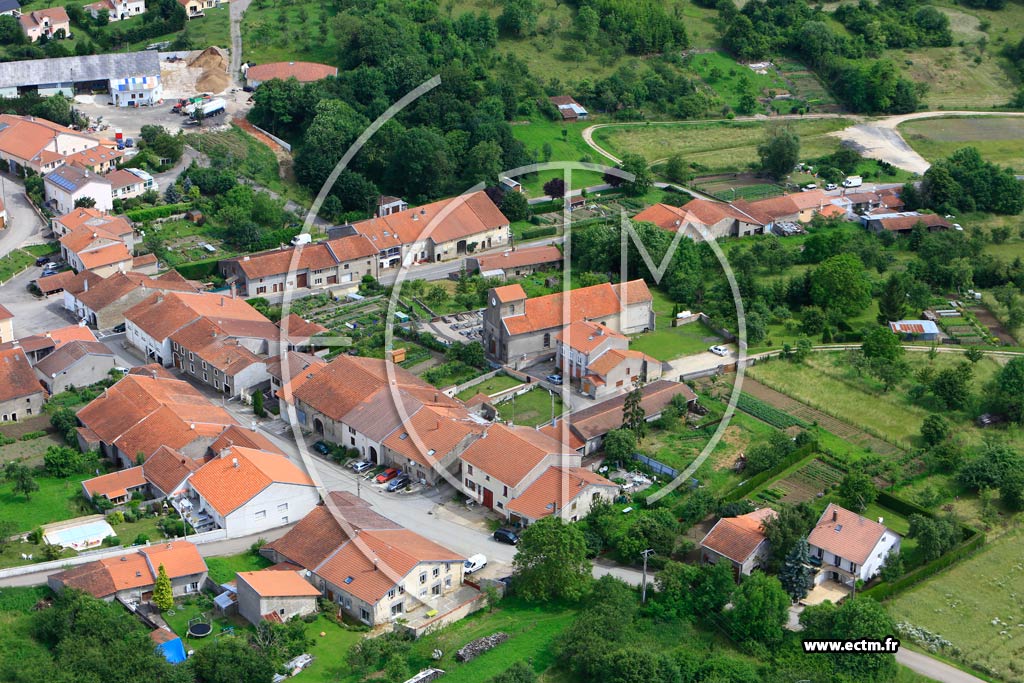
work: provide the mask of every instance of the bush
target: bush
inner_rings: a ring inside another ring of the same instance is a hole
[[[191,203],[177,203],[148,208],[134,210],[126,213],[127,218],[135,222],[146,222],[161,218],[165,218],[176,214],[183,213],[191,208]]]
[[[35,431],[24,434],[20,437],[19,441],[28,441],[32,440],[37,439],[46,435],[46,431]]]
[[[553,226],[547,226],[549,227],[535,228],[523,231],[520,237],[520,241],[523,241],[557,234],[557,227]]]
[[[115,535],[109,535],[103,539],[103,545],[110,547],[117,546],[121,544],[119,537]]]

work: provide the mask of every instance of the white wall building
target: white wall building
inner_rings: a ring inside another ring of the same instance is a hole
[[[829,579],[852,587],[857,580],[868,581],[880,571],[890,552],[900,550],[901,536],[883,525],[881,517],[877,522],[868,519],[834,504],[829,504],[808,537],[811,558],[819,560],[821,569],[815,578],[816,585]]]

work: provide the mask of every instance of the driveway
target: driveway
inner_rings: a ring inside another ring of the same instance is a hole
[[[35,334],[44,333],[55,328],[63,327],[77,322],[63,306],[63,294],[54,295],[46,299],[39,298],[31,294],[27,288],[30,281],[39,277],[40,269],[30,265],[28,270],[15,277],[0,287],[0,301],[14,316],[15,336],[19,338]]]
[[[33,209],[25,193],[23,184],[13,176],[2,172],[3,195],[2,199],[8,214],[8,223],[5,229],[0,230],[0,256],[4,256],[13,250],[25,245],[46,243],[43,237],[44,223]]]

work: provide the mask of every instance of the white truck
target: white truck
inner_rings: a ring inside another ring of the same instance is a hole
[[[842,183],[843,188],[851,188],[860,187],[863,183],[863,178],[860,176],[848,176]]]
[[[226,103],[224,99],[220,98],[215,98],[201,103],[201,109],[204,119],[222,114],[225,112]],[[191,118],[196,119],[196,115],[199,105],[193,105],[186,107],[185,111]]]

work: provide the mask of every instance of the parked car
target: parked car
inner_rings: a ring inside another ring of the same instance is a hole
[[[401,470],[394,468],[389,468],[384,471],[377,476],[375,480],[378,483],[384,483],[388,482],[396,477],[401,474]]]
[[[386,486],[386,490],[389,492],[394,492],[406,488],[411,482],[410,478],[407,475],[401,474],[392,479]]]
[[[509,529],[500,528],[494,532],[493,537],[496,541],[514,546],[518,544],[519,538],[515,532]]]
[[[322,455],[328,455],[331,450],[330,446],[323,441],[318,441],[311,446],[316,452]]]
[[[555,373],[547,376],[546,380],[553,384],[557,385],[561,385],[563,382],[563,377],[559,374]]]
[[[729,349],[722,345],[714,345],[709,348],[709,351],[716,355],[723,357],[729,355]]]
[[[125,143],[125,147],[130,148],[134,147],[134,139],[132,138],[126,138]]]
[[[486,566],[487,562],[486,556],[482,554],[476,554],[469,557],[464,563],[464,574],[468,575],[476,572]]]
[[[120,372],[123,376],[129,374],[130,368],[122,366],[117,366],[113,368],[116,372]]]
[[[126,330],[126,323],[120,323],[113,328],[113,332],[116,333],[124,333]]]
[[[50,261],[49,257],[43,256],[37,258],[35,262],[36,267],[48,265]]]
[[[44,267],[41,273],[41,277],[46,277],[57,274],[59,272],[59,268],[55,265],[51,264],[45,267]]]
[[[828,191],[830,191],[838,189],[838,186],[834,183],[830,183],[826,184],[825,189]]]
[[[355,473],[362,473],[372,468],[374,464],[368,461],[358,461],[353,463],[351,467]]]
[[[802,191],[809,191],[816,190],[818,186],[814,183],[809,183],[802,187]]]

